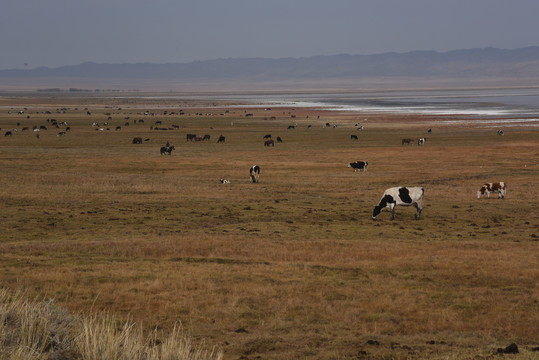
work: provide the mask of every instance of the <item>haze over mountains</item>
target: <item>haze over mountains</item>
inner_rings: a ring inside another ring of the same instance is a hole
[[[381,84],[409,82],[451,84],[474,82],[493,85],[498,81],[508,86],[508,81],[515,85],[534,86],[539,78],[539,46],[509,50],[492,48],[457,50],[447,52],[425,51],[416,51],[405,53],[388,53],[372,55],[340,55],[274,59],[266,58],[237,58],[165,64],[139,63],[131,64],[102,64],[87,62],[79,65],[54,68],[41,67],[34,69],[0,71],[0,88],[7,89],[54,87],[126,88],[158,88],[169,89],[177,87],[184,90],[190,86],[197,88],[212,87],[221,88],[226,85],[240,87],[249,85],[253,88],[273,87],[302,88],[324,84],[328,87],[347,87],[354,83]]]

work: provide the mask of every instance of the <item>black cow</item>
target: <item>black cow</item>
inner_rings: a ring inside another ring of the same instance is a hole
[[[225,142],[226,138],[224,137],[226,136],[220,135],[217,141],[217,143]]]
[[[174,145],[170,146],[165,146],[161,147],[160,152],[161,155],[168,153],[168,155],[171,155],[171,152],[175,149]]]
[[[366,173],[368,166],[368,162],[366,161],[357,161],[355,162],[349,163],[348,167],[352,167],[354,170],[354,172],[358,171],[360,172],[362,168]]]
[[[351,140],[358,140],[358,136],[356,135],[350,135]]]

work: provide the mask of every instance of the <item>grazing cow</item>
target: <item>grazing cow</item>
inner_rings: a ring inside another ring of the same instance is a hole
[[[273,146],[274,148],[274,140],[270,139],[268,141],[267,139],[264,143],[264,146]]]
[[[271,137],[271,134],[266,134],[266,136],[265,134],[263,138],[266,139],[271,139],[272,135]]]
[[[411,145],[409,144],[413,144],[414,139],[410,138],[404,138],[406,139],[402,139],[402,145],[406,144]]]
[[[295,129],[295,126],[293,125],[289,125],[287,129]]]
[[[358,140],[358,136],[356,135],[350,135],[351,140]]]
[[[431,134],[432,133],[432,129],[429,128],[427,131],[428,134]]]
[[[357,171],[360,172],[362,168],[366,173],[368,166],[368,162],[364,161],[357,161],[355,162],[349,163],[348,167],[352,167],[354,170],[355,173]]]
[[[500,136],[503,136],[504,134],[503,130],[497,130],[497,134]]]
[[[64,131],[62,131],[58,133],[57,136],[62,136],[66,135],[66,132]]]
[[[195,140],[196,136],[196,134],[186,134],[186,141],[191,141]]]
[[[174,145],[170,146],[165,146],[161,147],[160,152],[161,155],[168,153],[168,155],[171,155],[171,152],[175,149]]]
[[[415,219],[419,220],[423,207],[424,188],[420,187],[393,187],[385,190],[379,204],[374,206],[372,217],[373,221],[380,214],[384,207],[388,207],[390,210],[390,220],[393,220],[395,216],[395,206],[408,206],[413,205],[416,209]]]
[[[121,130],[121,126],[117,126],[115,129],[116,131]]]
[[[230,184],[230,181],[226,179],[220,179],[221,184]]]
[[[477,192],[477,198],[480,199],[485,193],[487,196],[487,198],[490,198],[490,193],[498,193],[498,198],[500,198],[505,199],[506,189],[506,184],[503,182],[496,182],[494,183],[485,183]]]
[[[217,143],[225,142],[226,138],[224,137],[226,136],[220,135],[218,139]]]
[[[283,141],[282,138],[278,136],[277,138],[277,142],[280,143],[284,142]]]
[[[253,165],[250,169],[250,182],[253,183],[257,183],[259,182],[260,168],[258,165]]]
[[[418,141],[418,146],[421,146],[425,144],[426,140],[426,138],[419,138]]]
[[[6,131],[5,136],[12,136],[12,131]]]
[[[134,137],[132,140],[132,144],[142,144],[142,138],[140,137]]]
[[[212,137],[208,134],[207,134],[205,135],[204,135],[203,139],[204,141],[208,140],[208,142],[211,138]]]

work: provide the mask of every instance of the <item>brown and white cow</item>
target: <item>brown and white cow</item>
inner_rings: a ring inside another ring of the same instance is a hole
[[[500,198],[505,199],[506,189],[506,184],[503,182],[495,182],[493,183],[485,183],[477,192],[477,198],[480,199],[483,195],[487,194],[487,198],[490,198],[490,193],[498,193],[498,198]]]

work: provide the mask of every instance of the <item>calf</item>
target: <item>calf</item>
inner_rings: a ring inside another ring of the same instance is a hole
[[[360,172],[362,168],[366,173],[368,166],[368,162],[364,161],[357,161],[355,162],[349,163],[348,167],[352,167],[354,170],[354,172],[358,171]]]
[[[415,219],[418,220],[421,214],[423,206],[424,189],[421,187],[395,187],[386,189],[378,205],[375,205],[372,216],[373,221],[380,214],[384,207],[388,207],[390,210],[390,220],[393,220],[395,216],[395,206],[408,206],[413,205],[416,209]]]
[[[496,182],[494,183],[485,183],[477,192],[477,198],[480,199],[483,195],[487,194],[487,198],[490,198],[490,193],[498,193],[498,198],[500,198],[505,199],[506,189],[506,184],[503,182]]]
[[[274,140],[270,139],[268,141],[267,139],[264,143],[264,146],[274,146]]]
[[[418,141],[418,146],[424,145],[426,141],[426,138],[419,138]]]
[[[503,136],[504,134],[503,130],[497,130],[497,134],[500,136]]]
[[[253,165],[250,170],[250,182],[253,183],[257,183],[259,182],[260,168],[258,165]]]
[[[226,179],[220,179],[220,182],[223,184],[230,184],[230,181]]]

